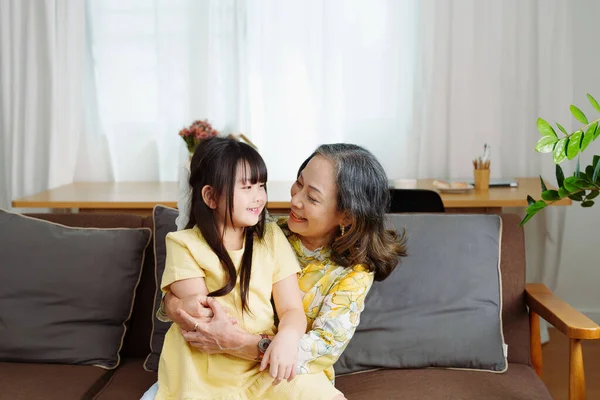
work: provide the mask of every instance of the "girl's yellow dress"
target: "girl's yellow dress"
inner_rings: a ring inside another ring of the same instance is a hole
[[[330,399],[340,393],[330,382],[332,376],[318,366],[315,371],[305,371],[290,382],[284,381],[276,386],[272,386],[273,379],[267,371],[259,372],[260,362],[245,360],[224,354],[207,354],[194,350],[184,340],[177,325],[173,324],[166,335],[159,365],[159,389],[155,399],[189,400],[221,399]],[[254,334],[265,333],[269,335],[275,334],[274,311],[271,303],[272,287],[274,283],[300,271],[297,258],[282,231],[275,222],[267,222],[263,241],[255,241],[248,303],[252,314],[242,311],[239,285],[227,295],[216,299],[220,304],[230,308],[230,316],[236,318],[241,329]],[[165,269],[161,284],[163,291],[173,282],[185,279],[203,277],[210,292],[224,286],[225,274],[219,260],[204,240],[197,227],[192,229],[169,233],[166,238],[167,254]],[[239,268],[243,250],[228,252],[235,266]]]

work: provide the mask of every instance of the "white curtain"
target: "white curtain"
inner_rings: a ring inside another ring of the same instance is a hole
[[[84,51],[85,10],[83,1],[61,0],[0,0],[0,207],[9,208],[12,199],[31,194],[53,187],[72,182],[78,146],[78,140],[83,124],[82,106],[84,97],[82,80],[84,69],[83,57]]]
[[[491,146],[491,176],[506,178],[541,175],[551,183],[555,182],[552,156],[536,154],[533,150],[540,136],[535,124],[538,116],[553,121],[573,121],[567,109],[573,98],[573,67],[570,3],[560,0],[542,1],[503,0],[499,1],[457,0],[442,1],[424,0],[421,7],[418,75],[415,84],[415,112],[408,155],[411,159],[406,176],[463,178],[472,176],[472,160],[481,154],[485,143]],[[539,214],[525,226],[527,250],[527,281],[543,282],[552,289],[556,289],[565,222],[565,208],[553,207]],[[523,214],[523,208],[509,211]]]
[[[397,151],[405,148],[410,126],[415,44],[416,0],[398,2],[393,0],[361,1],[285,1],[270,0],[140,1],[107,0],[88,2],[96,93],[90,92],[97,101],[100,135],[107,143],[105,148],[115,180],[176,180],[178,165],[185,155],[183,141],[176,136],[180,129],[194,120],[206,118],[224,133],[244,133],[258,146],[269,167],[270,179],[288,180],[294,178],[298,166],[320,143],[342,141],[361,143],[376,152],[393,176],[407,169],[406,157]],[[85,180],[89,167],[81,167],[77,179]]]

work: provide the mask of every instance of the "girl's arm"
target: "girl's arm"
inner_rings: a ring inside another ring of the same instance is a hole
[[[185,339],[194,347],[201,351],[209,353],[225,353],[248,360],[259,360],[261,354],[258,349],[258,344],[261,339],[260,335],[251,334],[241,330],[234,326],[215,329],[217,324],[223,308],[217,303],[208,303],[214,314],[213,320],[208,323],[199,323],[197,332],[187,330],[182,332]],[[273,297],[280,321],[278,329],[279,338],[268,337],[274,341],[269,348],[275,343],[277,347],[286,347],[286,342],[293,342],[293,348],[297,350],[298,342],[306,330],[306,318],[301,299],[301,293],[298,286],[296,274],[293,274],[273,284]],[[173,318],[180,318],[187,326],[193,326],[198,320],[173,308],[178,306],[180,300],[173,295],[165,298],[167,314]],[[263,358],[264,366],[268,363],[269,358],[266,353]],[[227,346],[216,346],[216,343],[227,343]],[[290,368],[295,376],[296,368]],[[291,356],[297,359],[297,352]],[[280,356],[281,348],[275,355]]]
[[[297,276],[295,273],[276,282],[273,286],[273,297],[277,314],[280,320],[277,333],[264,355],[260,369],[265,370],[269,364],[269,374],[275,379],[275,384],[284,379],[289,381],[295,377],[298,357],[298,343],[303,334],[306,332],[306,317],[302,303],[302,296],[298,284]]]
[[[173,295],[180,299],[185,298],[189,296],[194,296],[198,295],[206,297],[208,290],[204,278],[191,278],[173,282],[172,284],[163,290],[172,292]]]
[[[359,266],[355,266],[348,274],[333,285],[320,304],[310,305],[321,308],[312,325],[311,330],[302,336],[299,343],[297,374],[318,372],[326,370],[334,364],[345,349],[353,335],[360,321],[360,315],[364,308],[364,300],[373,283],[373,274]],[[183,337],[193,346],[201,351],[225,353],[249,360],[256,359],[259,355],[257,345],[262,337],[244,332],[237,334],[231,327],[230,332],[225,331],[202,334],[198,332],[186,332]],[[223,351],[213,346],[214,336],[219,340],[230,340],[233,350]]]

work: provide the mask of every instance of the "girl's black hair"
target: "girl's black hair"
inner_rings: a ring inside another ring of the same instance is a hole
[[[226,214],[224,218],[224,225],[233,221],[233,203],[236,173],[239,165],[243,170],[243,174],[251,184],[266,183],[267,179],[267,170],[264,161],[258,152],[248,144],[233,139],[214,137],[200,142],[195,151],[191,161],[189,182],[192,192],[190,218],[186,228],[198,227],[204,239],[219,259],[224,269],[226,277],[226,284],[220,289],[210,292],[209,296],[218,297],[226,295],[235,288],[237,277],[236,269],[223,243],[223,237],[219,235],[215,212],[204,201],[202,195],[202,189],[207,185],[211,187],[217,201],[224,197],[226,201]],[[261,213],[257,225],[245,228],[245,247],[241,262],[240,275],[242,309],[249,312],[248,299],[252,263],[253,243],[255,237],[262,240],[264,236],[264,231],[266,207]]]

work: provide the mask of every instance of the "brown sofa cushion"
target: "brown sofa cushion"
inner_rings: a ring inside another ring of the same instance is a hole
[[[82,366],[51,364],[0,363],[0,398],[14,400],[31,400],[35,399],[54,400],[77,399],[91,398],[91,394],[100,389],[106,382],[107,378],[113,372],[91,366]]]
[[[157,373],[144,370],[144,358],[135,358],[131,359],[123,359],[122,363],[112,376],[109,382],[95,398],[95,400],[132,399],[140,399],[143,394],[157,381]]]
[[[357,373],[336,378],[336,387],[344,393],[350,400],[392,399],[423,400],[460,400],[464,399],[507,400],[553,400],[546,387],[530,366],[521,364],[510,363],[507,371],[502,374],[483,374],[478,372],[468,371],[432,369],[407,370],[382,370]]]
[[[160,305],[162,298],[162,292],[160,288],[160,284],[165,267],[166,255],[166,235],[170,232],[177,231],[176,220],[178,214],[178,210],[159,205],[156,205],[153,211],[153,227],[155,268],[154,269],[155,280],[156,284],[154,296],[154,305],[152,317],[153,324],[150,342],[151,351],[144,364],[144,368],[149,371],[158,371],[158,366],[165,336],[172,323],[161,322],[156,316],[156,312]]]
[[[130,317],[135,290],[140,278],[145,249],[149,243],[151,231],[143,228],[137,229],[116,228],[110,229],[74,228],[0,210],[0,271],[2,275],[0,282],[0,313],[2,320],[0,327],[0,360],[7,361],[95,365],[111,369],[118,365],[120,350],[125,332],[125,323]]]

